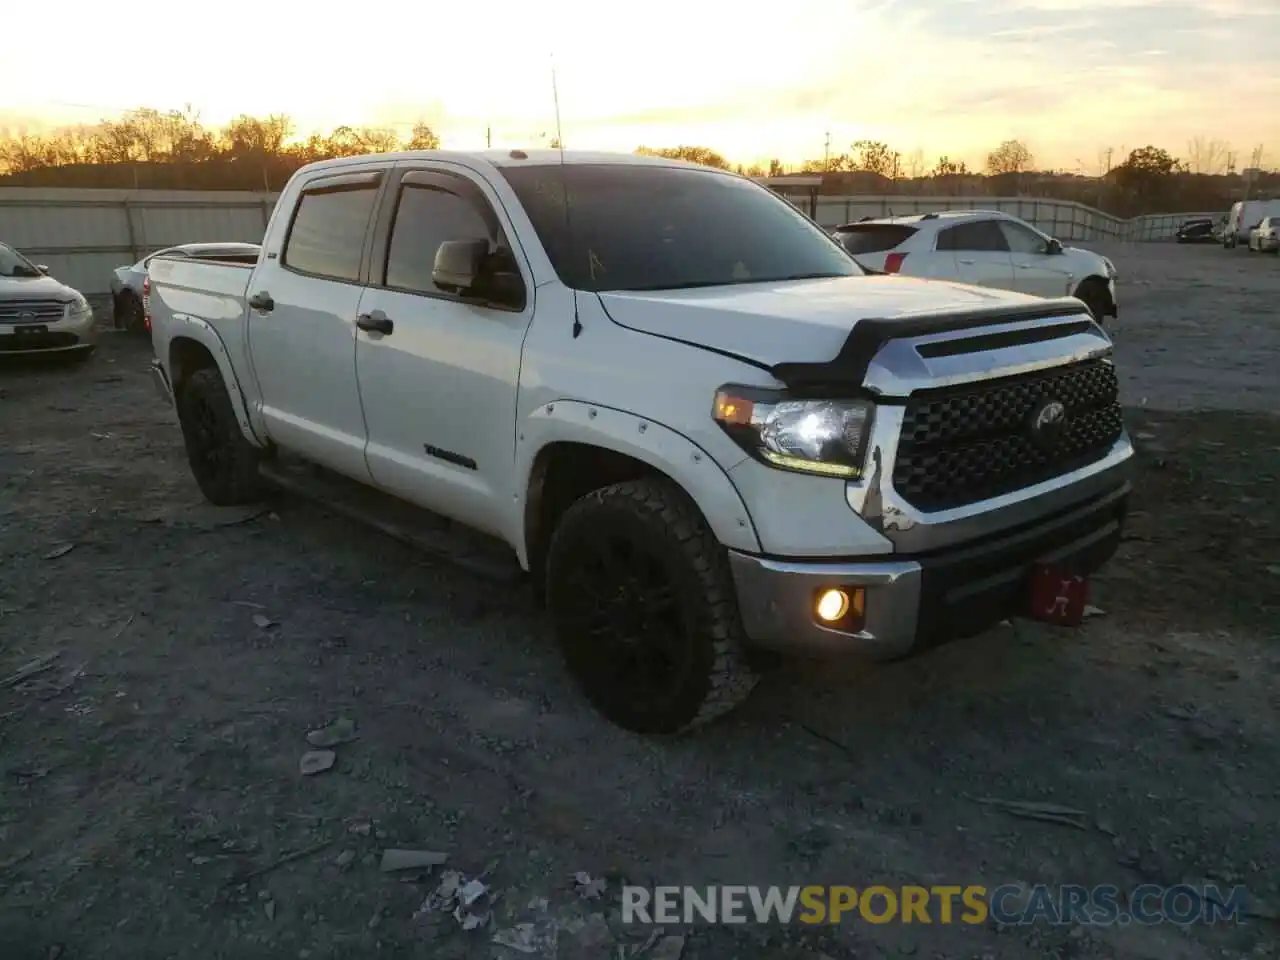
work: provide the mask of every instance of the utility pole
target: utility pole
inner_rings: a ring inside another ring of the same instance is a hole
[[[824,145],[824,152],[823,173],[827,172],[829,168],[829,156],[831,136],[830,132],[828,130],[825,134]]]
[[[491,148],[491,126],[486,126],[486,148]]]

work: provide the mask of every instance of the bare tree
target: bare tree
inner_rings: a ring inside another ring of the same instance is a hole
[[[1097,168],[1099,177],[1105,177],[1111,172],[1113,165],[1113,158],[1116,153],[1115,149],[1109,145],[1098,149],[1097,158]]]
[[[911,179],[916,179],[920,178],[926,174],[927,170],[923,148],[917,148],[906,156],[904,163],[907,177]]]
[[[902,159],[899,153],[881,141],[859,140],[853,143],[851,147],[852,156],[857,169],[878,174],[892,180],[898,180],[902,174]]]
[[[410,139],[405,145],[405,149],[412,150],[436,150],[440,148],[441,142],[439,136],[432,130],[428,124],[420,120],[413,125]]]
[[[987,170],[989,174],[995,176],[1003,174],[1019,174],[1031,169],[1034,163],[1034,157],[1029,148],[1018,139],[1003,141],[999,147],[989,153],[987,159]]]
[[[1198,136],[1187,142],[1186,166],[1190,172],[1196,174],[1218,174],[1224,169],[1226,160],[1230,152],[1230,145],[1222,140]]]
[[[944,154],[937,161],[930,175],[934,177],[964,176],[970,173],[964,160],[954,161]]]

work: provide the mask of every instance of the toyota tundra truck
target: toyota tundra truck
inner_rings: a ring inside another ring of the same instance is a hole
[[[444,537],[468,530],[500,552],[545,607],[568,670],[593,706],[616,725],[645,734],[677,733],[726,713],[749,693],[770,653],[896,659],[1025,613],[1044,575],[1083,581],[1117,549],[1130,488],[1131,444],[1123,423],[1110,340],[1080,301],[866,272],[813,221],[764,187],[726,172],[654,157],[548,151],[378,154],[309,164],[293,175],[272,213],[256,266],[153,259],[148,297],[158,389],[175,407],[194,480],[213,504],[245,503],[302,467],[351,490],[351,498],[430,518]]]

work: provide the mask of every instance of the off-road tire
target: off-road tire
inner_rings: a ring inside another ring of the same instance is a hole
[[[236,418],[226,386],[217,368],[206,367],[195,371],[182,386],[177,396],[177,408],[190,468],[204,496],[214,505],[229,506],[251,502],[257,499],[261,489],[258,473],[260,454],[245,438]]]
[[[658,479],[645,479],[615,484],[589,493],[568,508],[552,532],[545,569],[547,604],[565,662],[585,696],[600,713],[619,726],[640,734],[667,735],[685,732],[730,712],[748,696],[759,679],[748,663],[745,639],[727,555],[688,496],[671,482]],[[592,604],[580,588],[594,550],[607,541],[629,544],[664,576],[672,591],[671,609],[680,627],[665,636],[683,659],[676,677],[657,701],[626,697],[617,684],[600,677],[592,660],[602,641],[581,619]]]
[[[1107,291],[1102,282],[1096,279],[1091,278],[1083,281],[1078,287],[1074,296],[1084,302],[1096,323],[1103,325],[1110,306],[1110,299]]]

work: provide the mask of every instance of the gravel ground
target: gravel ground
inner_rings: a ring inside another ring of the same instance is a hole
[[[1075,633],[1020,623],[910,661],[879,667],[788,665],[727,721],[675,743],[646,741],[604,725],[571,688],[532,604],[296,500],[277,500],[258,515],[204,507],[186,469],[176,428],[145,377],[149,346],[112,333],[87,367],[0,368],[0,953],[2,958],[515,957],[530,955],[490,943],[494,931],[525,920],[557,935],[533,956],[633,957],[651,931],[618,924],[619,883],[933,884],[1211,882],[1249,887],[1257,914],[1244,924],[1151,927],[872,925],[671,929],[643,955],[657,958],[1042,957],[1187,958],[1277,956],[1280,668],[1280,424],[1262,365],[1279,353],[1280,262],[1219,249],[1154,246],[1110,250],[1123,276],[1116,339],[1143,456],[1130,538],[1095,587],[1101,614]],[[381,874],[378,860],[386,847],[440,850],[467,878],[489,870],[495,929],[463,931],[451,916],[415,915],[440,873]],[[307,731],[344,718],[356,726],[329,771],[300,776]],[[1057,803],[1083,811],[1076,825],[1017,818],[984,798]],[[570,876],[582,870],[608,883],[600,899],[582,899]],[[3,679],[48,653],[50,667],[18,683]]]
[[[1280,354],[1280,257],[1211,245],[1139,244],[1099,244],[1082,244],[1111,257],[1119,273],[1120,316],[1114,328],[1117,355],[1128,403],[1155,409],[1186,411],[1206,409],[1275,412],[1280,408],[1280,391],[1274,365]]]

